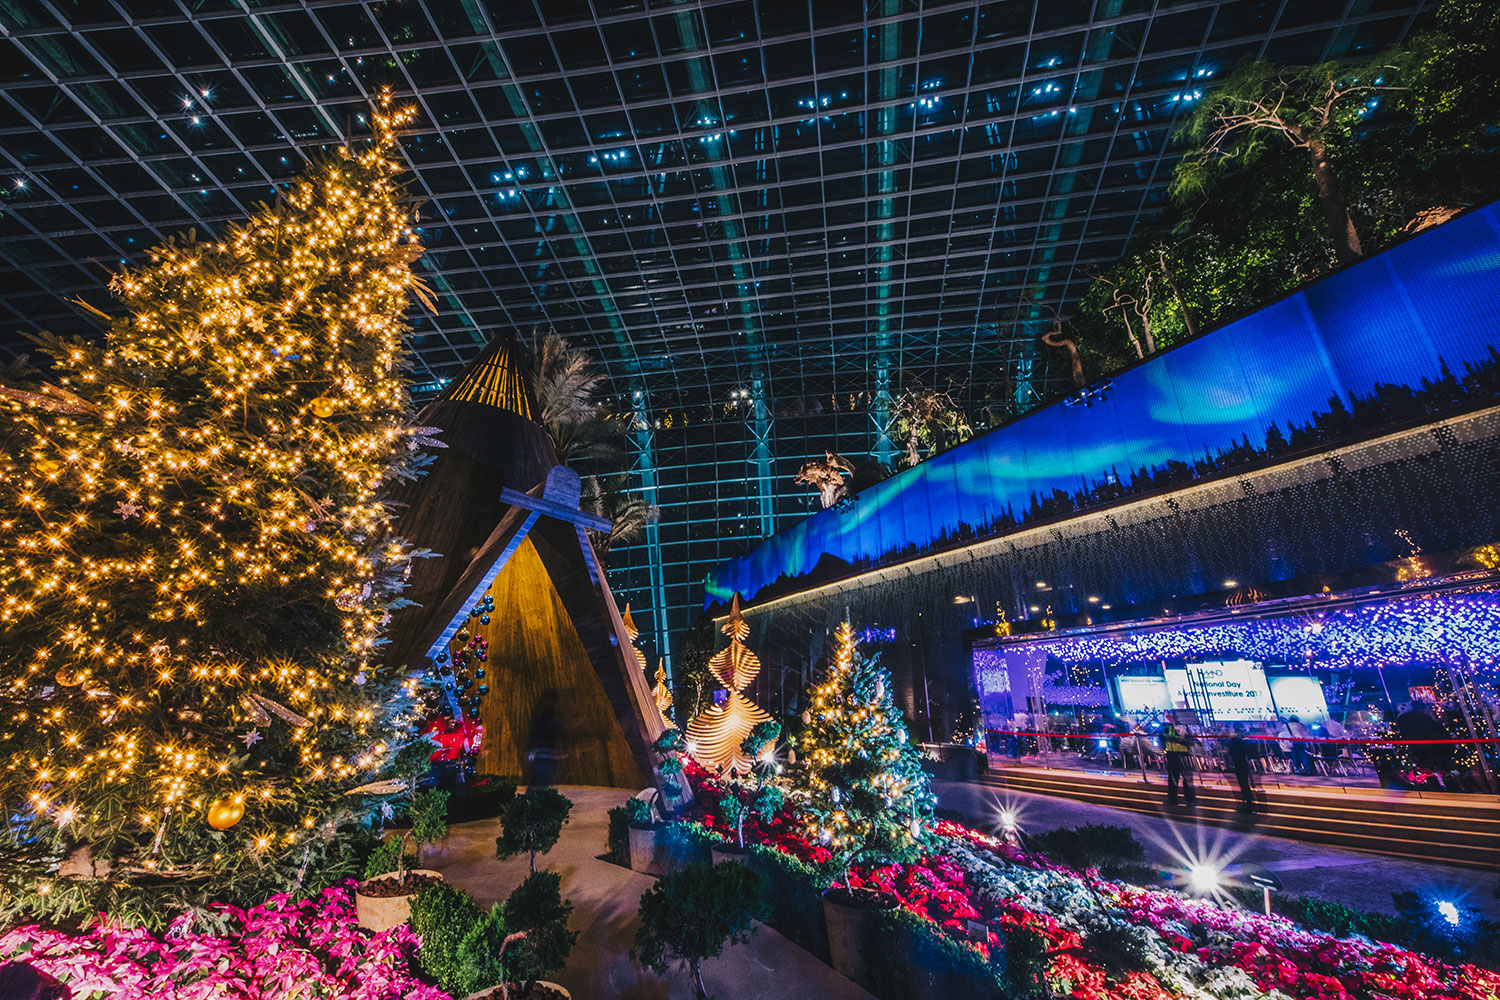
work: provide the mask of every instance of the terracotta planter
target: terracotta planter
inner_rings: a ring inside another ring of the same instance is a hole
[[[630,824],[629,829],[629,848],[631,869],[638,872],[659,876],[668,874],[670,870],[670,859],[664,835],[666,827],[658,824],[648,825]]]
[[[495,986],[469,995],[463,1000],[500,1000],[502,995],[499,987]],[[538,988],[551,990],[564,1000],[571,1000],[571,993],[566,989],[558,984],[542,980],[537,980],[534,985]],[[539,995],[538,990],[534,990],[529,994],[522,995],[516,992],[511,993],[512,1000],[528,1000]]]
[[[893,895],[873,893],[856,896],[844,888],[826,890],[822,897],[823,911],[827,929],[830,963],[834,969],[852,981],[874,991],[871,957],[883,948],[888,950],[895,943],[878,941],[872,918],[895,909],[898,904]]]
[[[748,848],[741,849],[736,843],[716,843],[710,846],[710,857],[713,864],[717,865],[723,863],[743,863],[748,864],[752,856],[752,850]]]
[[[398,876],[393,872],[373,877],[355,888],[356,908],[359,926],[378,933],[407,921],[410,916],[410,900],[415,891],[408,894],[388,897],[368,896],[358,890],[367,884],[378,882],[394,882]],[[424,869],[409,869],[407,875],[427,875],[442,879],[442,874],[436,871]]]

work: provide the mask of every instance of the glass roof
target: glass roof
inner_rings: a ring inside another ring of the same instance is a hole
[[[1067,382],[1066,368],[1037,350],[1039,328],[1083,293],[1091,269],[1115,259],[1136,227],[1159,208],[1174,156],[1168,139],[1180,112],[1244,57],[1303,62],[1383,46],[1404,36],[1422,4],[1405,0],[1093,0],[925,2],[914,0],[652,0],[0,0],[0,345],[25,351],[16,330],[96,331],[75,296],[108,311],[107,273],[178,229],[212,232],[276,193],[318,149],[362,134],[368,95],[386,82],[419,102],[422,122],[405,141],[439,315],[415,314],[419,390],[433,393],[499,331],[553,328],[596,351],[622,401],[641,415],[637,463],[664,516],[648,547],[668,568],[652,579],[644,541],[625,551],[619,586],[646,607],[692,608],[703,571],[810,509],[810,498],[789,482],[801,462],[829,447],[855,455],[876,449],[871,400],[916,383],[947,388],[968,408],[1029,409]]]

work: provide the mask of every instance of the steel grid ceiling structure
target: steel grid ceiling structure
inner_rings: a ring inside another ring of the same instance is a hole
[[[623,405],[635,412],[633,485],[662,508],[662,522],[617,555],[617,589],[636,600],[654,655],[696,615],[705,570],[811,509],[811,497],[789,481],[803,460],[828,448],[888,461],[890,400],[913,383],[951,389],[968,408],[1027,409],[1058,388],[1036,343],[1042,323],[1081,294],[1092,268],[1116,259],[1134,229],[1159,208],[1174,156],[1168,140],[1180,112],[1244,57],[1303,62],[1381,47],[1408,34],[1423,4],[1409,0],[996,0],[696,0],[0,0],[0,345],[24,352],[23,330],[98,331],[76,297],[108,311],[107,275],[168,235],[191,226],[210,234],[281,190],[309,155],[360,135],[369,96],[387,82],[420,104],[421,123],[405,144],[422,210],[423,268],[442,301],[438,316],[415,314],[419,391],[434,392],[498,332],[553,328],[596,350]]]

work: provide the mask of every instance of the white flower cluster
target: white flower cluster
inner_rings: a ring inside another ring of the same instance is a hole
[[[1145,926],[1110,898],[1108,893],[1075,873],[1035,869],[1007,862],[1001,857],[960,840],[950,840],[944,852],[964,869],[979,901],[1009,903],[1052,918],[1062,927],[1079,934],[1102,959],[1126,962],[1154,975],[1162,985],[1191,1000],[1289,1000],[1281,991],[1260,989],[1247,972],[1236,967],[1210,964],[1194,953],[1175,950],[1152,928]],[[1229,932],[1177,923],[1167,927],[1185,938],[1211,945],[1228,945]]]

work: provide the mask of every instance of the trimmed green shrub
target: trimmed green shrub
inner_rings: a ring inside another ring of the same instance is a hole
[[[681,869],[692,863],[709,861],[712,846],[720,841],[699,823],[674,821],[667,823],[658,835],[659,842],[665,846],[673,870]]]
[[[880,1000],[912,1000],[939,995],[999,999],[1003,994],[997,977],[1003,968],[998,959],[992,964],[976,951],[953,939],[932,921],[899,907],[893,910],[872,913],[866,926],[871,938],[861,950],[870,962],[870,976]]]
[[[362,878],[367,879],[380,875],[397,872],[399,868],[411,868],[417,864],[417,855],[408,851],[402,865],[398,866],[398,853],[406,847],[405,838],[397,838],[382,843],[373,849],[366,860]]]
[[[458,950],[463,985],[458,994],[470,993],[498,985],[508,988],[542,978],[563,967],[579,933],[567,929],[573,906],[560,898],[560,875],[554,872],[533,872],[502,904],[497,904],[486,914],[482,914],[464,936]]]
[[[655,822],[655,816],[650,804],[642,799],[633,797],[625,802],[624,808],[628,825],[649,826]]]
[[[762,888],[759,876],[744,864],[732,863],[713,865],[703,861],[663,878],[641,898],[640,907],[641,923],[631,955],[645,967],[664,975],[675,961],[686,965],[691,975],[697,1000],[710,1000],[702,979],[701,962],[719,956],[727,945],[747,940],[755,932],[754,921],[763,910]]]
[[[789,939],[826,962],[830,958],[822,909],[821,894],[829,886],[830,878],[824,871],[769,847],[758,845],[751,848],[748,864],[762,878],[767,909],[765,922]]]
[[[548,786],[530,790],[507,805],[502,815],[502,833],[496,840],[497,857],[504,859],[523,853],[528,854],[532,873],[536,873],[535,856],[549,852],[555,846],[560,836],[563,825],[567,824],[572,802],[554,788]]]
[[[1027,849],[1042,853],[1056,863],[1081,871],[1092,867],[1108,878],[1129,877],[1139,879],[1145,867],[1145,850],[1129,827],[1103,824],[1086,824],[1075,827],[1061,828],[1043,833],[1029,835],[1024,839]]]
[[[1489,966],[1500,961],[1500,925],[1476,912],[1459,910],[1459,922],[1453,925],[1439,912],[1434,897],[1403,890],[1392,895],[1397,914],[1393,915],[1366,911],[1319,898],[1277,894],[1272,897],[1272,910],[1311,930],[1327,932],[1342,937],[1358,935],[1427,954],[1451,963],[1469,962]],[[1234,886],[1228,891],[1247,908],[1258,910],[1264,905],[1261,890]]]
[[[439,749],[439,745],[426,735],[416,737],[403,746],[396,754],[392,762],[391,769],[396,778],[407,783],[407,799],[415,797],[419,783],[431,770],[430,756]]]
[[[629,816],[627,807],[621,806],[612,808],[608,812],[608,827],[606,849],[606,857],[614,863],[628,867],[630,862],[629,847]]]
[[[419,792],[413,797],[410,808],[412,820],[410,839],[416,846],[419,860],[424,847],[432,845],[446,838],[448,831],[447,806],[450,792],[443,790],[427,789]]]
[[[484,912],[475,901],[462,890],[448,883],[439,883],[424,890],[411,900],[411,925],[423,939],[416,956],[424,973],[450,994],[461,996],[465,993],[466,980],[459,952],[462,941],[484,916]]]
[[[457,823],[497,817],[517,795],[518,778],[509,775],[479,774],[469,783],[452,789],[449,804],[449,823]]]
[[[1402,928],[1402,940],[1391,941],[1453,963],[1473,963],[1492,967],[1500,958],[1500,925],[1483,917],[1479,912],[1450,900],[1445,901],[1451,909],[1446,915],[1439,907],[1439,898],[1430,894],[1411,891],[1394,892],[1392,897]]]

